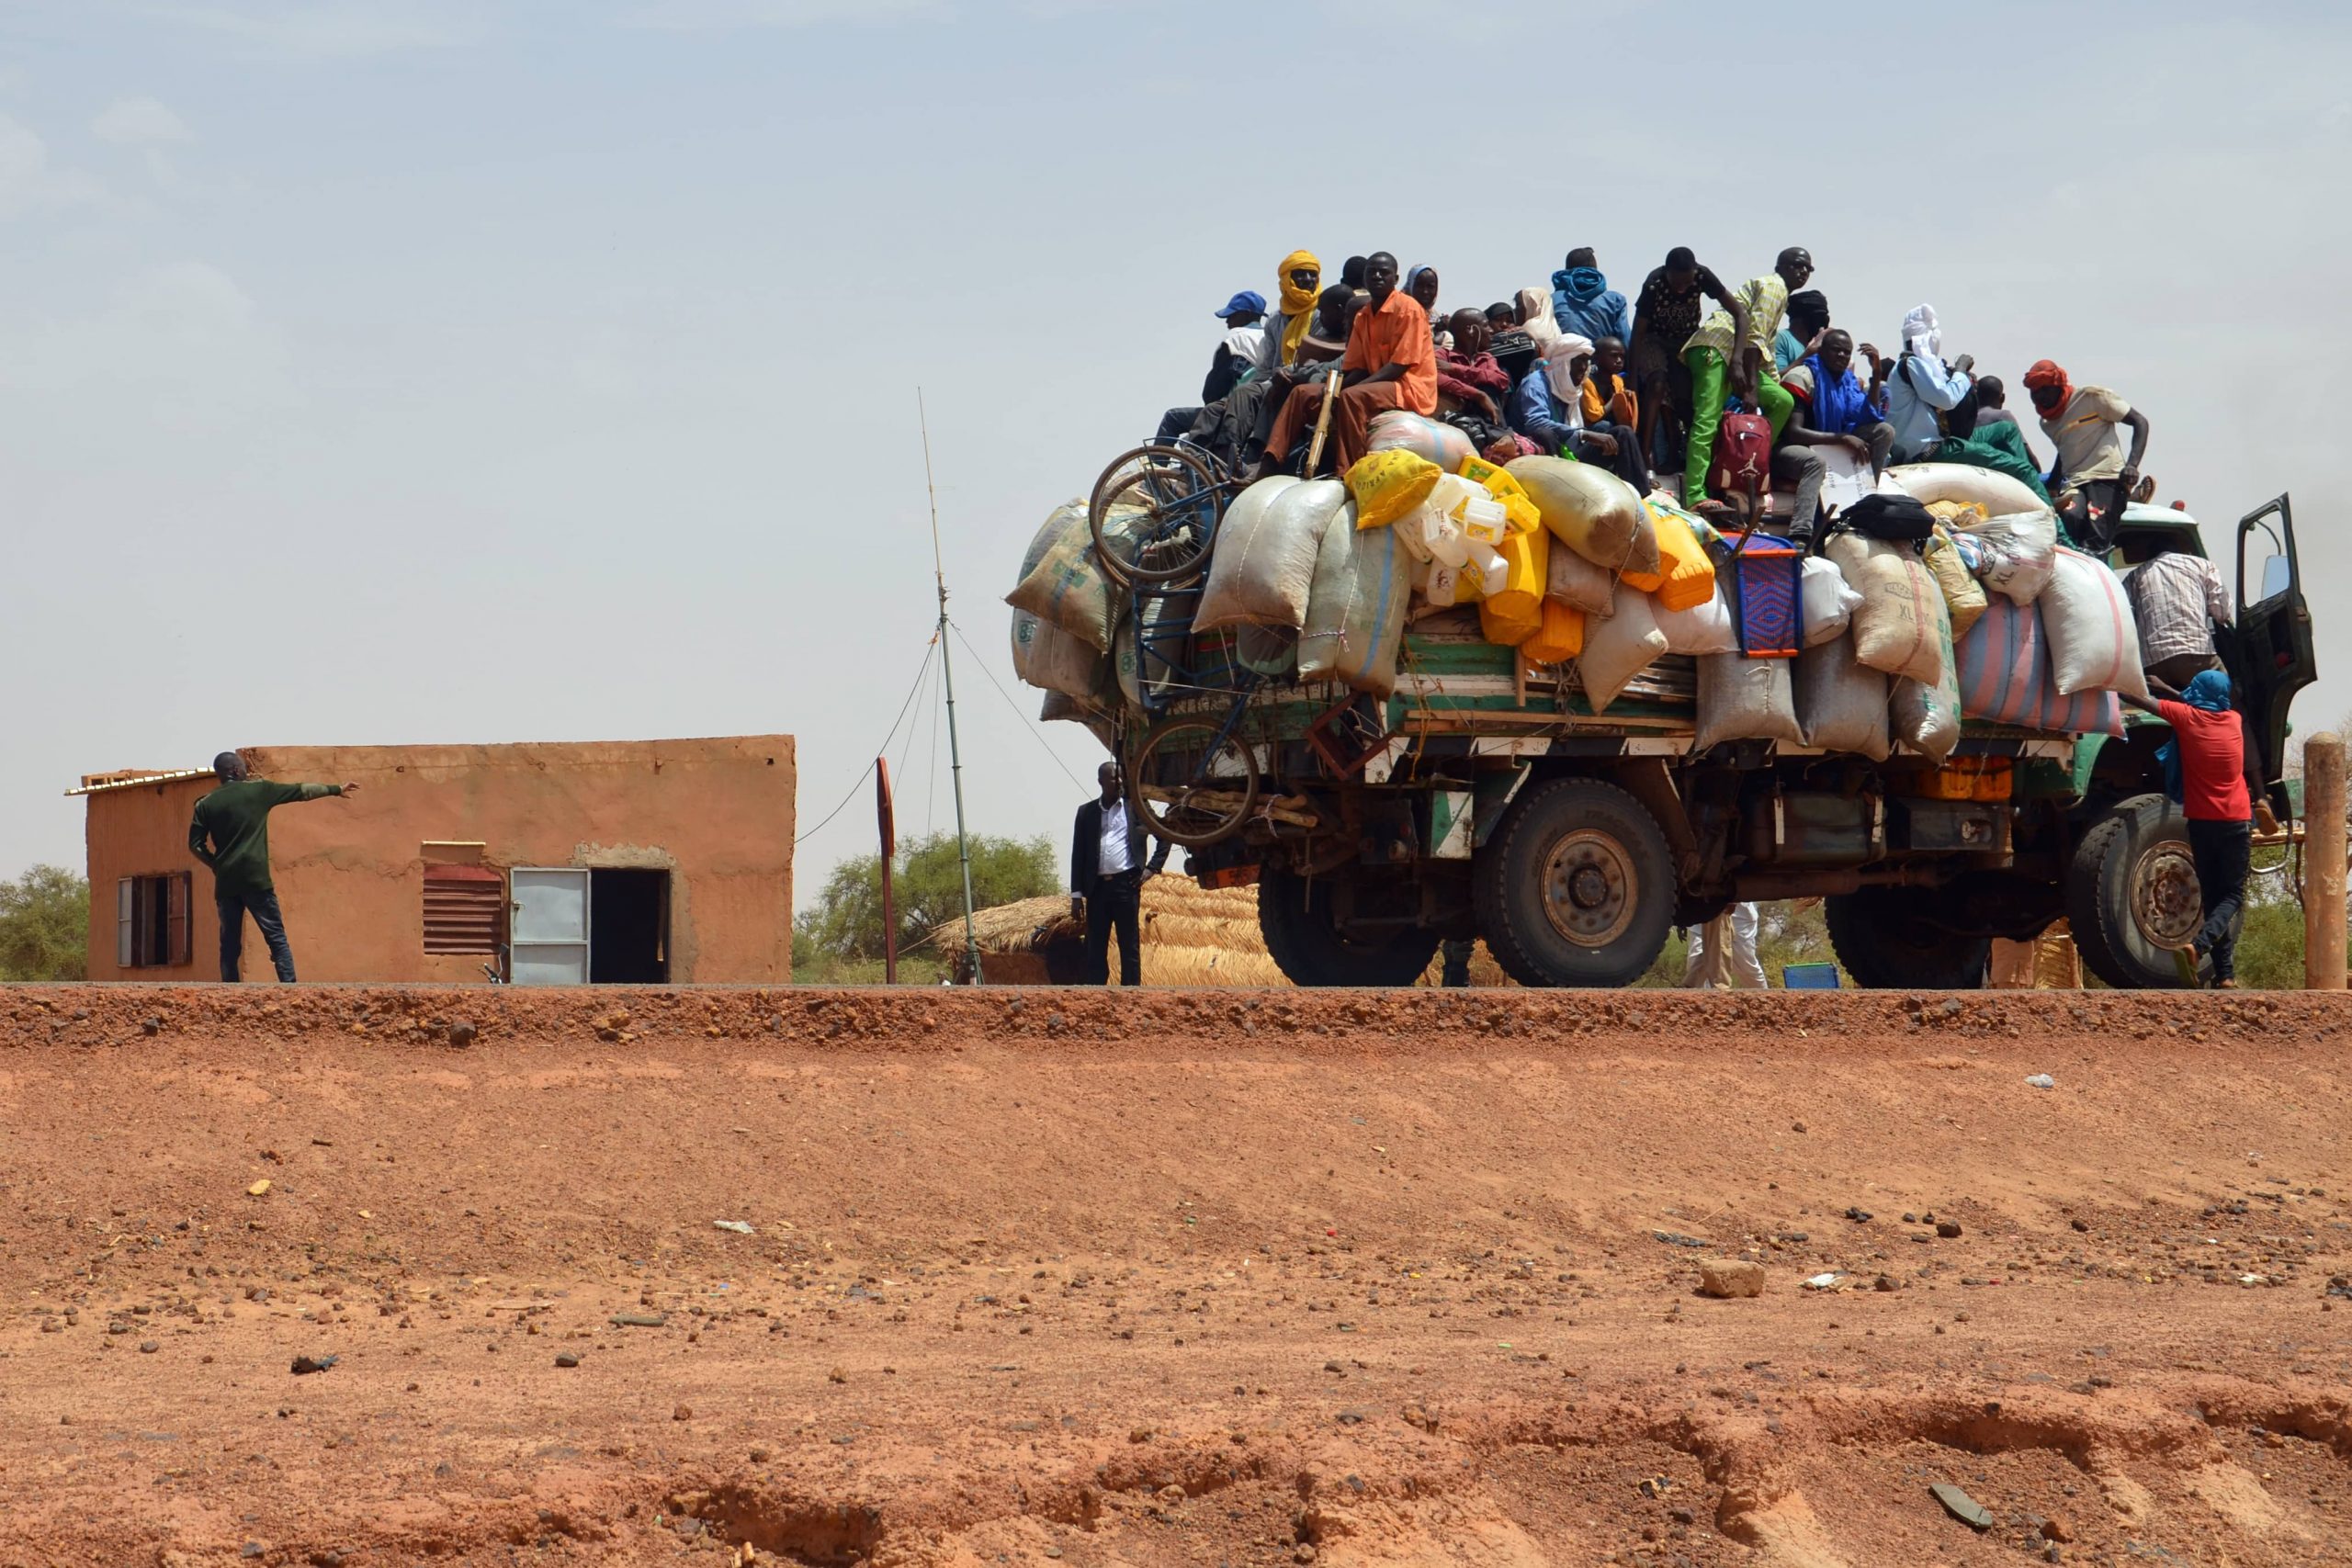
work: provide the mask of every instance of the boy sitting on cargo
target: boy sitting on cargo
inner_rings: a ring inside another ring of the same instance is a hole
[[[1606,468],[1645,493],[1652,483],[1633,428],[1611,422],[1589,422],[1584,415],[1583,387],[1592,360],[1593,345],[1581,335],[1563,334],[1522,380],[1511,401],[1511,426],[1543,451]]]
[[[1894,434],[1885,418],[1888,366],[1872,344],[1861,345],[1873,368],[1866,389],[1850,368],[1856,347],[1849,333],[1833,327],[1821,335],[1817,353],[1789,368],[1781,381],[1793,398],[1792,417],[1771,458],[1774,479],[1795,484],[1795,505],[1788,531],[1800,543],[1812,539],[1826,467],[1818,449],[1841,448],[1858,462],[1869,462],[1874,481],[1886,467]]]

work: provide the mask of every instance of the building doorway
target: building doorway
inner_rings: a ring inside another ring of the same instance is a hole
[[[589,979],[592,984],[667,984],[669,977],[667,942],[669,917],[670,873],[664,869],[591,868],[589,874],[590,931]]]

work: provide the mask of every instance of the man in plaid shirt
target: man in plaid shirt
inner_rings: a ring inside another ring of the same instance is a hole
[[[2211,626],[2232,624],[2233,605],[2217,567],[2210,559],[2178,550],[2172,540],[2159,534],[2130,539],[2122,552],[2132,567],[2124,581],[2139,633],[2143,662],[2147,672],[2173,689],[2183,689],[2199,671],[2219,668]]]

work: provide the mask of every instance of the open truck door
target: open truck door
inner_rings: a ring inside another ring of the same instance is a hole
[[[2241,709],[2250,724],[2249,740],[2260,750],[2259,778],[2280,818],[2289,816],[2282,788],[2290,711],[2294,695],[2317,679],[2313,629],[2302,590],[2289,497],[2283,494],[2241,519],[2237,536],[2236,660],[2225,660],[2241,688]]]

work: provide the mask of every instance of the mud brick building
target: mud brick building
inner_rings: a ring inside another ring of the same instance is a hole
[[[796,751],[788,735],[645,741],[458,746],[254,748],[242,751],[255,775],[285,782],[359,783],[356,796],[285,805],[269,819],[274,878],[303,981],[481,982],[490,964],[520,983],[788,982],[790,975]],[[85,798],[92,980],[215,980],[220,933],[209,874],[187,847],[192,807],[216,784],[209,769],[87,774],[72,793]],[[270,978],[266,949],[248,925],[242,965],[247,980]]]

